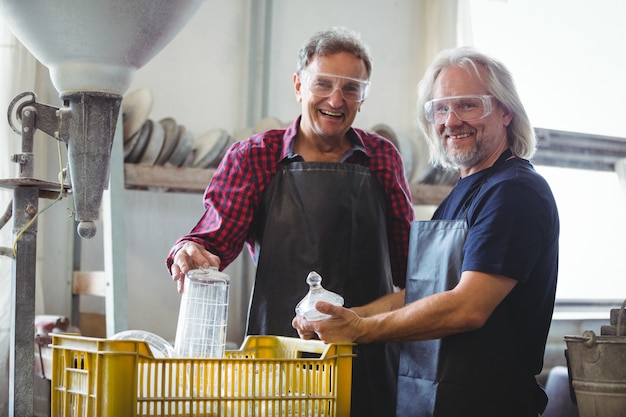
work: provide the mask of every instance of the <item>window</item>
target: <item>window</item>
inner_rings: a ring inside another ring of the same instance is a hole
[[[459,12],[459,45],[472,45],[504,62],[513,74],[531,120],[537,128],[549,129],[622,138],[626,149],[626,126],[623,122],[623,98],[626,94],[626,83],[623,78],[623,69],[626,65],[626,54],[622,45],[626,35],[626,26],[622,22],[626,12],[626,3],[621,0],[606,0],[599,2],[576,0],[461,0]],[[560,267],[557,300],[599,301],[623,300],[626,294],[626,189],[621,188],[615,171],[588,169],[563,168],[537,165],[537,169],[550,183],[556,198],[561,218]]]

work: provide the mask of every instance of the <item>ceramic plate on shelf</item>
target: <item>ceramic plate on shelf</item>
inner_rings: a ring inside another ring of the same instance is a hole
[[[164,141],[164,129],[162,125],[158,122],[148,119],[147,123],[150,123],[151,127],[151,131],[147,146],[139,160],[139,163],[144,164],[153,165],[157,160],[160,154],[163,147]]]
[[[234,137],[230,135],[228,135],[228,139],[227,143],[223,146],[221,151],[217,157],[216,157],[210,162],[205,166],[208,168],[217,168],[228,150],[229,150],[231,146],[235,141]]]
[[[229,145],[230,139],[230,135],[223,129],[217,128],[211,130],[200,136],[194,141],[193,148],[195,152],[193,167],[200,168],[206,168],[225,152],[225,148]]]
[[[123,133],[124,141],[129,140],[133,135],[139,131],[146,121],[153,105],[153,98],[150,90],[145,88],[136,90],[123,97],[121,105],[122,109]]]
[[[187,155],[181,164],[180,167],[184,167],[188,168],[193,167],[193,163],[195,158],[195,150],[192,149]]]
[[[178,125],[178,137],[176,146],[173,152],[164,165],[179,167],[185,162],[185,160],[191,152],[194,140],[194,138],[191,132],[187,131],[184,125]]]
[[[141,127],[140,130],[133,135],[129,140],[124,140],[124,145],[123,143],[124,151],[124,161],[128,163],[127,159],[134,148],[141,134]]]
[[[151,132],[152,126],[147,120],[140,129],[136,140],[134,144],[125,159],[125,162],[132,163],[137,163],[141,157],[148,144]]]
[[[176,147],[179,138],[178,131],[179,129],[174,118],[165,118],[158,121],[162,126],[164,130],[164,140],[163,147],[155,164],[158,165],[164,165],[172,155]]]

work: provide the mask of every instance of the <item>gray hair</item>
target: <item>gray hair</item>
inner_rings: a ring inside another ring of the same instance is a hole
[[[358,33],[343,27],[335,27],[330,30],[321,31],[314,34],[304,43],[298,54],[298,58],[296,70],[299,75],[305,69],[314,57],[318,57],[330,55],[342,52],[346,52],[354,55],[363,61],[365,65],[368,79],[370,78],[372,69],[372,60],[370,55],[369,48],[361,39]]]
[[[475,75],[483,81],[487,90],[512,116],[511,122],[507,127],[507,138],[509,147],[514,155],[526,159],[531,159],[536,150],[537,143],[535,133],[516,89],[512,75],[502,63],[469,47],[463,47],[455,49],[445,50],[440,53],[426,71],[425,75],[418,85],[417,114],[417,125],[424,132],[430,151],[430,162],[448,169],[457,169],[447,159],[444,148],[435,127],[426,120],[424,106],[432,97],[434,83],[443,70],[452,66],[458,66]],[[479,66],[485,70],[486,79],[482,79],[479,70]]]

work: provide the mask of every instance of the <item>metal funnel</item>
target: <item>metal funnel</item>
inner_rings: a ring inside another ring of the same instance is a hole
[[[91,237],[96,233],[93,221],[97,219],[104,189],[108,182],[111,149],[122,97],[130,85],[135,71],[147,63],[172,40],[202,5],[203,0],[26,0],[0,0],[0,14],[16,37],[40,62],[49,68],[52,81],[66,107],[59,114],[59,139],[67,143],[76,220],[82,222],[78,232],[84,237]]]

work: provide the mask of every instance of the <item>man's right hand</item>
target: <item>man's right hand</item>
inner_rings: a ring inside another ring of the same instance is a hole
[[[184,286],[184,276],[191,270],[202,268],[206,269],[210,267],[219,267],[221,261],[219,257],[203,248],[202,246],[195,242],[187,241],[176,253],[174,257],[174,261],[171,267],[172,278],[177,284],[178,292],[182,294]]]

